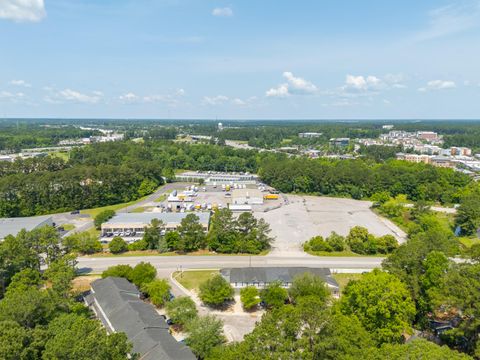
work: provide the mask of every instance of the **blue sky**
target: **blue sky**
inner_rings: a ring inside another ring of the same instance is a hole
[[[434,0],[334,0],[289,1],[285,0],[100,0],[0,0],[0,117],[179,118],[260,119],[311,119],[480,118],[480,0],[450,1]]]

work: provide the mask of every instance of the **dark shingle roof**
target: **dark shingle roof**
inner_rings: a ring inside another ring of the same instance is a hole
[[[196,358],[189,348],[183,344],[176,341],[169,332],[169,327],[164,318],[159,315],[151,305],[141,301],[138,288],[124,278],[108,277],[92,282],[92,293],[85,299],[88,304],[93,306],[102,321],[111,331],[124,332],[133,345],[133,352],[140,354],[140,360],[192,360]]]
[[[330,270],[327,268],[292,267],[249,267],[247,268],[230,268],[222,269],[221,273],[224,278],[231,283],[250,283],[257,282],[268,283],[276,281],[288,282],[291,283],[296,275],[308,272],[323,278],[326,283],[330,286],[338,288],[338,283],[332,278]]]

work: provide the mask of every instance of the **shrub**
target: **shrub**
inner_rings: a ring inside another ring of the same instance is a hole
[[[224,302],[232,299],[234,291],[228,282],[219,274],[211,278],[204,282],[200,286],[200,292],[199,296],[202,301],[206,304],[214,306],[218,306],[224,304]]]
[[[335,232],[332,232],[329,237],[326,238],[326,243],[331,247],[333,251],[341,251],[345,250],[345,238]]]
[[[311,238],[308,242],[304,244],[304,250],[309,251],[309,250],[317,252],[318,251],[326,251],[330,252],[333,250],[331,246],[326,242],[322,236],[316,236],[312,238]]]
[[[118,265],[110,267],[102,273],[102,278],[105,278],[109,276],[116,277],[122,277],[127,279],[130,280],[133,269],[130,265]]]
[[[94,220],[94,224],[97,230],[100,230],[102,224],[110,219],[115,215],[115,211],[111,210],[104,210],[95,216]]]
[[[109,244],[109,249],[111,253],[115,254],[122,253],[128,250],[128,246],[124,239],[120,237],[116,236],[118,237],[114,237]]]
[[[148,296],[150,300],[155,306],[160,307],[164,306],[170,299],[170,291],[171,287],[166,279],[156,279],[152,281],[142,285],[141,290],[143,292]]]
[[[174,299],[166,304],[166,311],[172,322],[179,325],[183,326],[187,324],[193,320],[198,317],[198,312],[195,303],[191,298],[187,297],[179,297]]]
[[[149,263],[141,262],[135,266],[132,271],[130,276],[130,280],[136,285],[141,288],[143,284],[153,281],[155,278],[157,273],[155,267]]]
[[[148,244],[145,240],[141,239],[129,244],[128,245],[128,250],[131,251],[140,251],[145,250],[148,248]]]
[[[240,297],[242,304],[245,309],[250,310],[257,306],[259,304],[260,300],[259,296],[259,292],[257,288],[253,286],[249,286],[240,290]]]
[[[260,297],[267,307],[275,307],[273,308],[279,307],[285,304],[285,303],[288,298],[288,293],[286,289],[281,286],[283,285],[279,282],[273,282],[275,283],[270,283],[267,287],[260,292]]]

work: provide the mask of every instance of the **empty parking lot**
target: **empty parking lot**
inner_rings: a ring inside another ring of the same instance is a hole
[[[265,219],[270,225],[272,230],[271,235],[275,237],[271,254],[278,256],[288,256],[297,255],[303,252],[301,245],[312,237],[318,235],[327,236],[333,231],[346,236],[351,228],[358,225],[366,227],[371,233],[378,236],[388,234],[394,235],[400,243],[404,241],[406,234],[389,220],[379,217],[370,210],[371,203],[367,201],[359,201],[350,199],[306,196],[287,195],[288,203],[279,208],[265,213],[255,212],[256,217]]]

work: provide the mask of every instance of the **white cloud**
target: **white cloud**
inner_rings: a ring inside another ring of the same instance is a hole
[[[39,21],[45,17],[46,15],[44,0],[0,0],[0,19],[4,19],[11,20],[18,22],[35,22]]]
[[[456,84],[454,81],[444,80],[431,80],[433,81],[429,81],[425,87],[418,88],[418,91],[423,92],[429,91],[440,90],[456,88]]]
[[[269,97],[286,97],[290,95],[288,87],[288,84],[282,84],[275,88],[272,88],[266,91],[266,96]]]
[[[28,88],[31,87],[31,84],[23,80],[11,80],[9,83],[10,85],[26,87]]]
[[[219,105],[223,104],[229,100],[230,99],[226,96],[222,95],[219,95],[211,97],[205,96],[203,99],[202,103],[205,105]]]
[[[378,77],[370,75],[366,77],[362,76],[347,75],[346,78],[344,88],[347,89],[352,89],[365,91],[376,90],[380,89],[384,85],[382,81]]]
[[[462,1],[461,4],[453,4],[431,10],[428,14],[428,26],[414,35],[412,39],[415,42],[421,42],[465,31],[480,26],[480,2],[477,0]]]
[[[311,82],[299,77],[295,77],[292,72],[285,71],[282,75],[287,81],[287,82],[279,85],[266,91],[266,97],[286,97],[290,95],[299,95],[312,94],[318,91],[318,88]]]
[[[232,104],[239,106],[245,106],[250,105],[256,101],[257,99],[257,97],[255,95],[244,100],[239,98],[235,98],[232,100]]]
[[[0,91],[0,100],[4,99],[15,103],[24,99],[25,98],[25,94],[21,92],[14,93],[12,92],[4,91]]]
[[[51,91],[52,93],[44,98],[45,101],[51,103],[62,103],[66,101],[71,102],[89,104],[95,104],[100,102],[103,97],[103,93],[99,91],[94,91],[89,94],[82,93],[78,91],[67,88],[63,90],[55,92]]]
[[[226,7],[222,8],[215,8],[212,10],[212,14],[213,16],[222,17],[229,17],[233,16],[233,10],[229,7]]]
[[[134,102],[138,101],[139,97],[135,94],[131,92],[127,92],[129,93],[124,94],[120,96],[119,95],[119,100],[123,102]]]

